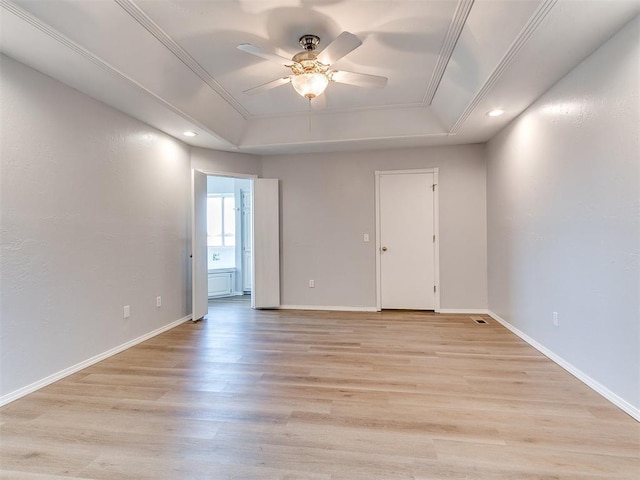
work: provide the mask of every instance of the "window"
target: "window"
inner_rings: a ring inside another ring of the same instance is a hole
[[[211,247],[235,246],[235,222],[236,218],[235,205],[235,199],[233,194],[214,194],[207,197],[207,244]]]

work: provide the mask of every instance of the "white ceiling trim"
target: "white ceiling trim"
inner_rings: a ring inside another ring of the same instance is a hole
[[[187,122],[194,125],[216,138],[231,145],[226,139],[221,138],[219,134],[203,124],[199,121],[174,106],[110,64],[82,47],[75,42],[52,27],[8,0],[0,0],[0,5],[6,10],[37,29],[111,75],[125,81],[133,87],[156,102],[182,118]],[[233,148],[238,148],[234,144]]]
[[[425,140],[430,140],[442,139],[442,143],[427,143],[430,145],[447,145],[446,139],[453,137],[447,133],[425,133],[423,134],[410,134],[395,136],[378,136],[374,138],[362,137],[348,138],[350,139],[326,140],[296,141],[254,145],[250,144],[242,145],[242,151],[248,153],[267,154],[310,153],[319,153],[323,152],[369,150],[379,148],[390,148],[387,142],[392,141],[396,148],[409,148],[423,146]]]
[[[439,53],[438,60],[435,67],[426,92],[423,98],[423,104],[430,105],[440,84],[449,62],[472,7],[475,0],[460,0],[457,6],[453,17]]]
[[[159,41],[195,74],[219,95],[246,120],[252,115],[228,92],[190,55],[171,37],[149,17],[131,0],[113,0],[144,28]]]
[[[86,50],[74,42],[70,39],[40,20],[8,0],[0,0],[0,4],[8,11],[36,28],[70,49],[108,71],[116,72],[121,76],[126,77],[130,82],[132,80],[116,70],[111,66]]]
[[[413,103],[408,103],[384,105],[365,106],[342,108],[323,108],[314,110],[312,106],[311,111],[285,112],[274,114],[256,114],[252,115],[253,119],[275,118],[306,117],[311,113],[313,116],[318,115],[329,115],[346,113],[378,111],[395,110],[399,108],[405,109],[414,108],[426,108],[423,102],[411,102]]]
[[[26,0],[1,0],[2,52],[180,140],[188,128],[202,134],[185,143],[208,148],[264,154],[311,151],[342,151],[484,142],[497,132],[639,10],[637,0],[578,3],[567,0],[539,0],[492,2],[488,0],[458,0],[441,4],[436,12],[413,0],[398,0],[399,10],[387,20],[384,5],[379,3],[366,21],[359,21],[359,0],[316,2],[304,0],[272,0],[257,12],[247,10],[236,0],[184,3],[169,0],[153,3],[131,0],[49,2]],[[257,76],[250,61],[232,53],[243,35],[256,42],[285,37],[309,20],[336,32],[344,28],[341,23],[353,21],[355,30],[370,38],[372,44],[352,56],[353,68],[378,65],[376,49],[390,61],[378,71],[397,81],[377,99],[371,94],[336,88],[335,93],[313,102],[308,110],[305,100],[281,90],[251,101],[238,95],[248,77]],[[488,119],[484,112],[500,105],[508,112],[497,119]],[[218,75],[208,65],[209,51],[214,52]],[[418,77],[412,69],[425,62]],[[545,58],[544,65],[535,65],[538,58]]]
[[[486,81],[449,131],[450,134],[456,134],[460,129],[471,114],[484,98],[491,90],[519,53],[522,48],[545,18],[550,13],[557,1],[558,0],[543,0],[514,40]]]

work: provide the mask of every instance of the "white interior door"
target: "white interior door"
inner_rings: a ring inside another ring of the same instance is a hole
[[[208,273],[207,250],[207,176],[203,173],[192,169],[192,267],[192,320],[195,321],[204,317],[208,311]]]
[[[379,306],[384,309],[402,309],[435,310],[440,307],[436,303],[436,289],[435,206],[434,196],[435,172],[377,172],[378,186],[378,224]]]
[[[252,308],[276,308],[280,306],[280,265],[279,254],[280,250],[279,235],[279,187],[277,179],[255,179],[253,183],[253,205],[252,209],[253,215],[253,265]]]

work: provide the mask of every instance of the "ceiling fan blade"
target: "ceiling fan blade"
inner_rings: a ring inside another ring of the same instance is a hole
[[[332,81],[340,83],[363,87],[384,88],[388,82],[388,78],[380,76],[358,73],[342,71],[332,71],[330,77]]]
[[[334,63],[361,45],[362,45],[362,41],[356,36],[350,32],[344,31],[317,56],[317,60],[326,65],[330,65]]]
[[[290,77],[283,77],[249,89],[242,92],[249,95],[253,95],[258,94],[285,84],[291,81]]]
[[[262,58],[268,60],[278,63],[285,66],[289,67],[296,64],[293,60],[283,57],[274,53],[268,52],[257,46],[250,44],[241,44],[236,47],[240,50]]]

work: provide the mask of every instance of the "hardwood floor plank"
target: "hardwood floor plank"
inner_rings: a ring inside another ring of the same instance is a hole
[[[97,480],[152,480],[173,479],[210,480],[214,479],[237,480],[257,479],[264,480],[331,480],[331,475],[312,471],[298,471],[278,467],[247,465],[236,463],[217,462],[204,456],[196,457],[190,455],[189,460],[175,459],[171,460],[161,457],[152,459],[148,458],[141,459],[128,455],[104,455],[83,470],[82,477]]]
[[[82,478],[77,476],[72,476],[74,477],[64,475],[42,474],[31,472],[24,472],[16,471],[2,470],[3,478],[5,480],[67,480],[71,479],[78,480],[83,480]],[[89,480],[85,478],[84,480]]]
[[[631,458],[563,450],[543,445],[530,445],[526,448],[513,445],[484,445],[480,447],[464,442],[458,442],[446,440],[434,440],[435,446],[439,459],[459,465],[465,465],[488,468],[494,470],[503,469],[519,473],[511,478],[521,478],[520,474],[539,475],[543,478],[547,476],[552,479],[554,474],[560,478],[571,478],[578,473],[605,479],[626,478],[624,472],[639,473],[637,469],[637,460]]]
[[[245,299],[233,298],[212,303],[207,321],[186,323],[12,403],[0,409],[0,478],[23,480],[99,479],[174,480],[193,479],[342,480],[640,480],[640,424],[488,317],[488,325],[477,325],[470,316],[403,311],[353,312],[251,311]]]

